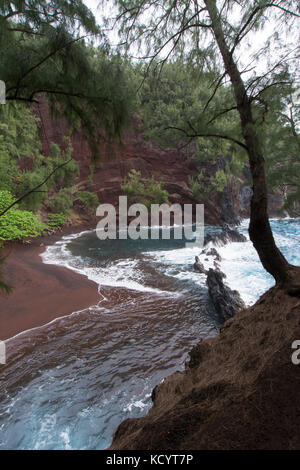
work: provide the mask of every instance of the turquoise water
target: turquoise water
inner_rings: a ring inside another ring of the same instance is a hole
[[[193,271],[194,256],[199,254],[199,248],[185,248],[181,241],[100,242],[92,231],[76,236],[66,237],[55,245],[48,247],[43,257],[45,262],[67,266],[95,280],[99,286],[99,304],[20,335],[7,341],[8,361],[6,366],[1,366],[0,387],[0,449],[102,449],[108,446],[119,423],[128,416],[143,416],[151,405],[151,390],[172,372],[183,369],[189,350],[200,338],[211,337],[217,334],[219,323],[211,308],[205,285],[205,276]],[[229,285],[239,290],[247,303],[253,303],[262,292],[272,285],[272,278],[265,273],[250,242],[232,243],[224,247],[216,247],[222,256],[221,269],[226,272]],[[299,265],[300,219],[271,220],[277,242],[290,262]],[[200,258],[208,268],[212,263],[204,254]],[[247,220],[239,229],[247,233]]]

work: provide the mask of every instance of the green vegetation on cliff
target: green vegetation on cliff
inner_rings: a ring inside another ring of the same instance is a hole
[[[40,235],[46,227],[33,212],[25,210],[20,210],[17,204],[0,217],[0,242],[17,239],[22,239],[26,237],[34,237]],[[9,191],[0,191],[0,211],[5,209],[15,201],[12,195]]]
[[[72,128],[84,127],[92,150],[97,154],[99,142],[103,136],[99,131],[100,126],[107,136],[119,136],[122,128],[129,118],[128,94],[123,86],[122,73],[117,56],[112,58],[104,33],[97,24],[94,16],[82,0],[71,1],[65,0],[23,0],[3,0],[0,4],[0,48],[1,52],[0,77],[6,84],[6,100],[33,103],[37,101],[41,92],[46,96],[53,110],[64,116]],[[99,48],[93,49],[90,44],[96,38],[101,42]]]
[[[141,172],[133,169],[129,171],[128,176],[123,183],[121,187],[122,191],[128,196],[130,204],[137,203],[141,203],[145,205],[149,208],[151,204],[158,204],[169,203],[169,193],[163,187],[162,183],[154,179],[154,177],[150,178],[141,178]]]
[[[87,191],[80,191],[77,187],[77,182],[79,175],[79,165],[72,157],[72,147],[69,140],[66,140],[64,149],[60,149],[56,144],[50,142],[50,156],[44,156],[41,150],[41,143],[39,135],[39,120],[26,105],[10,103],[0,107],[0,186],[1,196],[0,213],[4,212],[16,199],[21,201],[0,217],[0,238],[4,240],[21,239],[25,237],[40,235],[47,226],[47,219],[43,225],[34,213],[38,211],[60,213],[66,222],[75,201],[78,201],[87,208],[95,207],[98,202],[97,196]],[[54,224],[52,219],[51,228],[59,227],[62,223]],[[26,193],[27,197],[22,198]]]

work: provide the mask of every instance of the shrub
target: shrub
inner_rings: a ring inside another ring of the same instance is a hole
[[[56,213],[61,213],[67,215],[69,215],[71,209],[73,205],[74,197],[73,193],[72,188],[62,188],[56,196],[50,199],[47,204],[50,209]]]
[[[97,194],[89,192],[90,191],[79,191],[76,195],[76,199],[80,201],[86,208],[92,208],[90,209],[97,207],[99,204],[99,200]]]
[[[191,189],[193,196],[196,200],[200,200],[204,198],[207,198],[209,190],[208,186],[204,182],[204,176],[202,172],[202,170],[196,178],[191,177],[189,180],[190,189]]]
[[[60,168],[55,172],[50,180],[51,184],[59,185],[64,188],[72,186],[75,182],[80,173],[79,166],[77,162],[73,158],[68,164]],[[67,147],[65,151],[62,151],[58,145],[52,142],[50,144],[50,158],[46,159],[50,170],[52,170],[70,159],[72,154],[73,149],[69,140],[70,139],[65,138],[65,143]]]
[[[54,214],[49,214],[47,219],[46,224],[51,228],[57,228],[63,226],[66,222],[67,218],[65,214],[59,213],[52,213]]]
[[[219,192],[222,192],[224,188],[227,183],[229,178],[227,174],[222,170],[218,170],[215,175],[214,179],[212,179],[211,183],[214,188]]]
[[[15,182],[21,173],[15,161],[11,158],[10,154],[6,151],[1,150],[1,134],[0,137],[0,190],[14,191]]]
[[[11,193],[7,190],[3,190],[1,191],[0,192],[0,212],[2,212],[12,204],[15,200],[15,199]],[[18,206],[16,205],[13,207],[15,208]]]
[[[26,237],[33,237],[41,235],[46,226],[40,221],[38,217],[31,212],[12,208],[12,209],[0,217],[0,240],[7,240],[22,239]]]
[[[128,174],[128,179],[125,180],[121,187],[122,191],[128,196],[130,204],[138,201],[144,204],[148,207],[152,204],[156,204],[169,203],[169,193],[163,187],[161,182],[155,181],[154,177],[150,178],[141,178],[141,172],[133,169]]]
[[[200,173],[196,178],[191,177],[189,180],[189,185],[195,199],[200,200],[208,197],[210,192],[214,189],[219,192],[222,192],[229,179],[229,175],[222,170],[217,170],[215,176],[209,179],[209,181],[205,181],[202,171]]]
[[[41,168],[35,171],[28,171],[23,173],[19,178],[20,182],[17,188],[17,194],[21,196],[22,195],[30,191],[39,184],[45,179],[45,169]],[[20,204],[20,208],[29,210],[36,211],[40,209],[44,200],[47,198],[48,194],[47,185],[43,185],[38,191],[34,191],[25,198],[24,198]]]
[[[4,241],[24,238],[29,236],[34,237],[40,235],[46,227],[39,219],[36,215],[29,211],[24,211],[17,208],[17,204],[4,214],[5,215],[0,216],[0,240]],[[0,212],[1,212],[11,205],[16,200],[9,191],[0,191]]]

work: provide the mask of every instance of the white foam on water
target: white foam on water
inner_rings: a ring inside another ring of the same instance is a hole
[[[92,267],[86,266],[85,260],[78,256],[73,256],[68,248],[68,246],[74,238],[79,238],[82,234],[87,232],[64,237],[53,245],[48,246],[45,251],[41,256],[45,264],[53,264],[65,267],[85,276],[98,284],[101,289],[101,286],[120,287],[141,292],[149,292],[157,294],[170,295],[175,295],[169,292],[147,286],[143,282],[143,276],[138,267],[138,260],[130,258],[124,260],[120,260],[103,267]]]
[[[151,397],[151,393],[147,393],[143,398],[144,399],[137,399],[135,398],[130,401],[123,409],[123,412],[127,412],[132,413],[132,411],[137,410],[144,410],[148,408],[149,408],[149,398]]]
[[[249,239],[246,243],[230,243],[227,245],[218,248],[218,251],[221,256],[220,269],[226,274],[226,278],[225,282],[233,289],[238,291],[247,305],[251,305],[269,288],[274,284],[273,278],[264,270],[262,266],[256,251]]]
[[[37,434],[38,438],[35,444],[34,449],[35,450],[37,450],[45,448],[49,443],[49,435],[53,435],[54,431],[55,431],[57,422],[55,414],[46,414],[43,418],[43,419],[40,423],[40,428]]]
[[[243,243],[232,242],[225,245],[216,247],[222,258],[220,268],[226,275],[226,283],[233,289],[238,291],[247,305],[251,305],[269,288],[274,284],[273,278],[263,269],[257,253],[249,239],[248,232],[249,219],[244,219],[238,230],[246,236],[247,241]],[[47,247],[46,251],[41,255],[45,263],[61,265],[85,275],[100,286],[122,287],[138,291],[160,294],[171,294],[168,292],[159,290],[146,285],[143,278],[143,274],[138,265],[139,261],[133,258],[118,261],[102,268],[86,267],[84,259],[72,255],[68,248],[68,244],[74,239],[87,232],[70,235],[65,237],[54,245]],[[164,274],[184,281],[190,280],[202,286],[206,286],[206,276],[192,270],[197,255],[206,269],[214,268],[214,257],[205,253],[201,254],[202,250],[198,246],[162,251],[148,251],[140,254],[157,264],[158,269],[162,270]],[[293,253],[293,260],[300,265],[300,258],[295,255],[298,251],[300,225],[291,228],[283,222],[289,223],[290,218],[282,219],[283,225],[272,218],[271,223],[276,224],[273,231],[276,242],[279,247],[287,249]],[[210,243],[205,248],[205,252],[214,244]]]
[[[247,305],[251,305],[267,290],[274,285],[274,279],[264,269],[249,237],[248,233],[249,219],[245,219],[237,230],[246,236],[247,241],[239,243],[233,242],[227,244],[223,246],[216,246],[210,243],[205,247],[206,253],[211,247],[215,247],[221,256],[220,268],[226,275],[225,282],[233,289],[238,291]],[[206,285],[206,275],[193,271],[192,267],[195,261],[195,256],[198,256],[205,269],[211,268],[215,269],[213,256],[209,256],[205,253],[201,254],[202,250],[197,247],[192,247],[166,251],[152,252],[145,253],[145,255],[150,255],[153,260],[165,266],[165,274],[183,280],[189,279],[202,286]],[[293,262],[300,265],[300,251],[298,248],[300,240],[300,225],[291,227],[287,226],[280,227],[280,222],[276,219],[271,219],[271,223],[274,227],[273,231],[276,242],[279,247],[288,251],[289,256],[293,255]],[[290,218],[280,219],[283,221],[295,220]],[[179,268],[176,271],[175,266]]]
[[[60,434],[60,438],[61,437],[64,444],[64,449],[67,450],[72,450],[72,448],[70,442],[70,430],[68,426],[64,432],[63,430]]]

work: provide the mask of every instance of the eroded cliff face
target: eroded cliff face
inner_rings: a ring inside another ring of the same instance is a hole
[[[205,203],[205,224],[237,223],[240,213],[240,204],[237,196],[240,183],[228,185],[222,193],[215,193],[212,197],[195,200],[190,187],[190,178],[199,174],[202,167],[208,175],[213,174],[216,168],[222,168],[225,164],[220,156],[218,165],[196,164],[186,150],[166,149],[156,143],[145,140],[143,130],[143,123],[137,118],[133,116],[131,128],[124,133],[122,143],[117,142],[111,143],[103,143],[99,149],[99,160],[94,162],[91,157],[91,153],[86,140],[82,132],[74,132],[71,137],[72,145],[74,150],[73,157],[78,161],[80,168],[80,189],[88,190],[97,193],[101,203],[113,203],[117,208],[119,195],[122,194],[121,185],[130,170],[135,169],[141,171],[142,176],[147,178],[153,176],[164,184],[171,196],[170,201],[184,204]],[[69,133],[66,123],[62,120],[52,118],[46,101],[42,100],[37,108],[37,114],[41,121],[40,127],[44,153],[49,155],[50,143],[52,141],[63,147],[65,145],[64,139]],[[93,173],[93,182],[89,180],[92,166],[95,166]]]
[[[208,161],[198,162],[194,161],[191,149],[174,149],[161,147],[158,143],[146,140],[143,131],[143,124],[141,120],[133,116],[131,126],[123,135],[122,142],[103,142],[99,148],[99,157],[97,161],[93,161],[87,141],[83,132],[72,132],[71,139],[73,150],[73,157],[78,161],[80,169],[80,189],[97,193],[100,203],[110,203],[118,207],[119,196],[122,195],[121,185],[131,169],[139,170],[144,178],[148,178],[153,176],[164,184],[165,189],[171,194],[171,203],[189,204],[204,203],[205,209],[205,223],[218,225],[225,223],[236,225],[241,218],[248,218],[250,214],[250,202],[252,191],[249,182],[251,173],[247,164],[241,177],[232,176],[229,182],[221,192],[213,191],[210,195],[196,200],[193,196],[190,186],[190,179],[198,176],[200,172],[204,173],[207,184],[214,177],[217,170],[225,170],[230,161],[230,157],[219,156],[214,164]],[[49,154],[51,141],[56,143],[63,149],[65,145],[65,136],[71,136],[64,120],[52,117],[46,100],[42,98],[35,111],[40,120],[40,129],[44,154]],[[284,201],[283,195],[279,192],[269,192],[269,213],[271,217],[277,217]],[[92,183],[90,176],[93,172]],[[85,214],[81,213],[83,220]]]
[[[238,313],[227,322],[218,337],[201,341],[191,352],[191,360],[185,371],[176,373],[170,376],[153,391],[154,404],[147,416],[139,419],[126,419],[119,427],[115,434],[111,449],[124,449],[133,450],[148,449],[152,450],[209,449],[300,449],[299,423],[300,409],[299,397],[300,391],[300,365],[295,365],[292,361],[292,343],[300,337],[300,303],[299,298],[289,296],[275,286],[260,298],[255,305]]]

